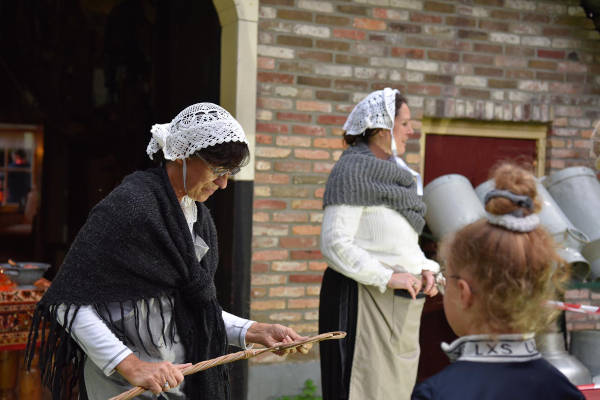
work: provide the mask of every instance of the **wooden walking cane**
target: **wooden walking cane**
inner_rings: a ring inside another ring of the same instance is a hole
[[[215,366],[224,364],[244,359],[248,359],[263,353],[268,352],[282,351],[297,347],[302,345],[316,343],[324,340],[339,339],[346,337],[346,332],[340,331],[335,331],[314,336],[302,341],[298,341],[288,344],[258,349],[249,349],[229,354],[209,360],[202,361],[187,368],[182,371],[183,376],[188,375],[211,368]],[[136,387],[108,400],[126,400],[131,399],[145,392],[147,389],[140,387]]]

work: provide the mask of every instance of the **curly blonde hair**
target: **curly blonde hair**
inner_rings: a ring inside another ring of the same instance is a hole
[[[452,267],[453,272],[457,274],[466,273],[471,278],[476,301],[481,311],[477,322],[486,325],[495,332],[534,332],[544,329],[558,315],[557,311],[545,306],[547,300],[556,298],[564,292],[563,285],[568,275],[567,266],[556,253],[554,240],[543,227],[539,226],[530,232],[516,232],[491,224],[484,218],[464,227],[452,236],[443,241],[440,253],[441,259]],[[541,204],[536,198],[537,193],[535,177],[524,167],[504,162],[492,171],[496,189],[508,190],[519,195],[526,195],[534,199],[533,213],[541,209]],[[505,198],[497,197],[491,199],[486,205],[486,211],[492,214],[501,215],[511,213],[521,207]],[[523,215],[528,215],[533,211],[523,208]]]

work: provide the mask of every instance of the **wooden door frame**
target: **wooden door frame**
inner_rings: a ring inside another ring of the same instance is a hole
[[[537,162],[535,170],[538,177],[545,175],[546,151],[546,138],[549,127],[549,123],[522,123],[498,121],[483,121],[459,119],[437,118],[423,118],[421,126],[420,145],[420,168],[422,176],[425,176],[425,168],[426,138],[428,134],[478,137],[489,138],[520,139],[527,139],[536,141]]]

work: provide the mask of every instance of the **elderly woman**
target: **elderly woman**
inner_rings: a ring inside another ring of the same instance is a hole
[[[438,264],[424,256],[418,245],[418,237],[424,225],[425,206],[419,195],[420,176],[397,157],[405,152],[407,141],[413,133],[410,121],[410,111],[405,100],[397,90],[388,88],[371,93],[354,108],[344,126],[346,143],[350,145],[333,168],[325,188],[321,243],[322,252],[330,264],[324,275],[320,297],[319,332],[342,330],[349,332],[346,339],[337,343],[321,343],[321,369],[324,400],[341,399],[409,399],[415,381],[419,357],[419,324],[425,295],[435,296],[434,274],[439,270]]]
[[[58,274],[36,310],[32,332],[41,324],[50,323],[49,336],[41,338],[40,363],[44,381],[51,387],[55,400],[69,393],[78,378],[81,391],[91,399],[106,399],[136,386],[142,386],[169,399],[227,399],[229,395],[227,367],[220,366],[187,377],[183,384],[182,369],[190,365],[185,362],[198,362],[225,354],[228,344],[244,347],[248,341],[270,346],[278,342],[288,343],[302,338],[291,329],[278,325],[264,324],[236,317],[223,311],[218,303],[213,279],[218,262],[216,230],[209,211],[203,204],[216,190],[225,188],[229,177],[239,171],[249,157],[247,142],[241,126],[225,109],[210,103],[199,103],[186,108],[168,124],[154,125],[147,152],[151,159],[156,155],[161,161],[161,166],[127,176],[120,185],[94,207],[71,247]],[[31,360],[37,338],[31,337],[28,355]],[[146,399],[155,397],[148,392]]]

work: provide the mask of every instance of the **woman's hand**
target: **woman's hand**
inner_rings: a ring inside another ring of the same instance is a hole
[[[422,284],[421,280],[420,280],[412,274],[408,273],[393,273],[387,285],[389,288],[396,289],[405,289],[409,292],[413,299],[416,299],[416,294],[421,290]]]
[[[423,291],[427,296],[433,297],[438,294],[438,290],[435,281],[435,276],[432,271],[428,270],[422,270],[422,283],[424,287]]]
[[[192,365],[191,363],[183,364],[174,364],[165,361],[161,362],[149,362],[143,361],[133,354],[132,353],[117,365],[116,369],[128,382],[134,386],[140,386],[152,391],[155,395],[177,386],[182,382],[184,378],[182,370]],[[168,382],[168,386],[164,385]]]
[[[279,324],[271,324],[256,322],[248,328],[246,335],[246,342],[262,344],[267,347],[271,347],[276,345],[287,344],[308,338],[301,336],[292,329]],[[306,355],[313,344],[305,344],[297,347],[282,351],[274,352],[281,356],[290,353],[294,353],[298,351]]]

